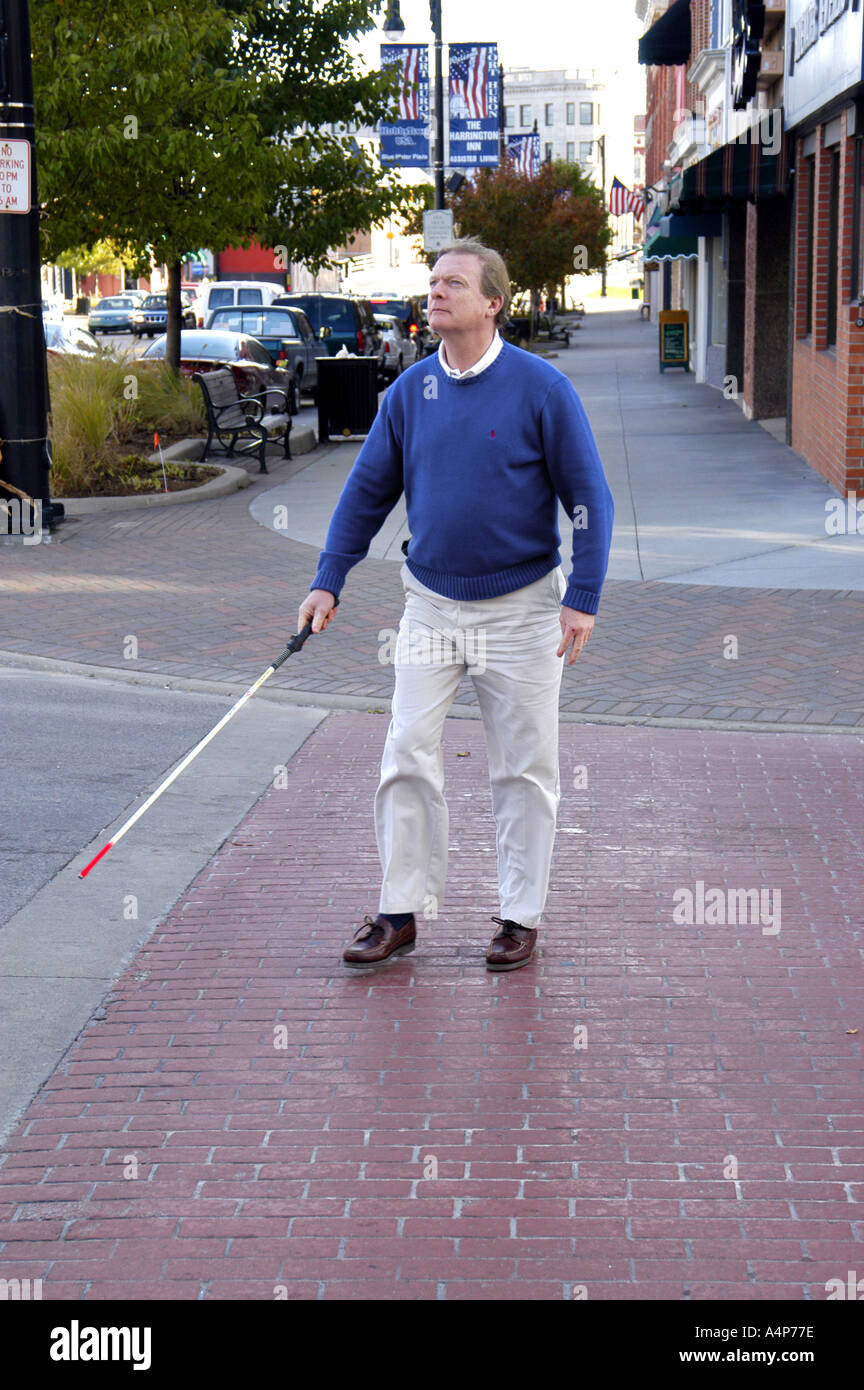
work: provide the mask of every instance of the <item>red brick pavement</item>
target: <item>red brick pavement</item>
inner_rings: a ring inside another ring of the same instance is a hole
[[[351,924],[375,904],[378,870],[369,810],[386,720],[357,713],[332,713],[291,762],[287,789],[268,790],[110,991],[105,1020],[85,1027],[10,1138],[0,1165],[0,1277],[41,1278],[46,1299],[272,1299],[281,1285],[290,1299],[567,1299],[675,1299],[824,1300],[826,1280],[861,1269],[864,1199],[864,1103],[861,1092],[861,779],[854,745],[841,736],[564,727],[560,831],[541,957],[520,973],[489,975],[482,959],[497,901],[482,729],[474,722],[448,726],[444,741],[452,819],[451,881],[445,913],[422,926],[419,951],[373,974],[349,975],[337,961]],[[760,925],[674,925],[673,892],[702,880],[709,887],[781,890],[781,932],[767,935]]]
[[[264,529],[248,515],[253,488],[226,498],[177,508],[104,514],[68,523],[52,547],[3,548],[0,583],[0,650],[180,677],[249,683],[279,651],[287,634],[295,630],[297,608],[313,577],[318,552]],[[561,707],[565,715],[622,716],[864,727],[864,593],[751,589],[607,581],[594,638],[573,668],[565,668]],[[375,706],[385,703],[392,691],[392,669],[379,661],[379,631],[396,626],[403,597],[396,563],[368,560],[349,577],[338,618],[322,642],[279,670],[271,683],[325,698],[333,693],[368,697]],[[308,456],[279,471],[280,479],[315,462]],[[138,637],[138,658],[124,659],[126,636]],[[738,659],[723,657],[727,636],[738,637]],[[475,704],[473,686],[464,682],[457,702]],[[253,489],[269,488],[276,479],[254,477]]]

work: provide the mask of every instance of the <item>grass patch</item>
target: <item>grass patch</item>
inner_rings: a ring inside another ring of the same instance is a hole
[[[144,487],[143,482],[147,458],[153,450],[153,433],[158,431],[163,447],[180,438],[201,433],[207,423],[200,389],[186,377],[175,377],[164,362],[144,363],[111,358],[105,353],[97,357],[51,356],[49,362],[53,462],[51,484],[53,497],[104,495],[112,490],[107,484],[112,478],[120,495],[129,492],[163,490],[160,467],[158,487]],[[218,470],[200,468],[194,480],[175,480],[184,487],[193,486],[203,475],[216,476]]]

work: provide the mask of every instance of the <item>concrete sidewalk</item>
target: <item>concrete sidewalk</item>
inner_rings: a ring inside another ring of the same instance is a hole
[[[829,535],[826,531],[826,503],[837,501],[837,494],[795,453],[758,424],[746,420],[736,402],[682,372],[659,375],[656,357],[656,329],[631,310],[592,308],[569,349],[559,348],[549,359],[573,382],[586,407],[616,504],[615,528],[608,577],[612,580],[653,580],[700,585],[793,589],[864,590],[864,516],[860,534]],[[283,536],[322,549],[329,520],[360,445],[336,444],[320,462],[254,499],[251,515]],[[408,534],[403,498],[369,548],[374,558],[402,561],[401,544]],[[559,518],[565,560],[569,557],[572,529],[562,507]]]
[[[80,849],[0,933],[6,1007],[7,1111],[24,1111],[0,1152],[0,1279],[43,1279],[45,1299],[820,1300],[857,1265],[864,1229],[864,1103],[861,1096],[862,690],[864,598],[846,567],[861,538],[822,539],[828,489],[767,433],[691,378],[656,375],[650,330],[621,311],[591,314],[564,364],[588,405],[617,500],[616,575],[607,581],[592,645],[563,679],[562,813],[539,957],[514,975],[488,974],[482,959],[498,907],[485,749],[471,686],[463,685],[443,742],[451,820],[450,887],[439,917],[422,921],[417,954],[357,979],[340,966],[341,945],[377,899],[379,870],[371,814],[393,673],[378,655],[401,610],[396,515],[376,557],[350,576],[336,624],[283,667],[230,728],[83,884],[75,876],[104,838]],[[160,694],[154,713],[182,689],[224,696],[244,689],[283,646],[314,571],[317,547],[350,445],[302,457],[220,501],[69,523],[51,547],[3,548],[0,660],[15,669],[70,670]],[[52,849],[68,856],[76,789],[50,782],[65,832]],[[765,589],[737,582],[749,564],[774,567]],[[271,527],[279,504],[296,536]],[[672,468],[689,448],[686,489]]]
[[[682,374],[658,376],[651,327],[622,310],[589,314],[572,347],[556,359],[585,397],[617,501],[612,576],[605,584],[594,639],[575,666],[565,670],[561,705],[564,718],[735,727],[861,728],[864,675],[863,536],[826,536],[824,507],[833,494],[795,455],[713,390]],[[312,579],[327,519],[356,446],[338,445],[298,459],[233,496],[178,509],[87,518],[67,524],[52,547],[6,548],[0,591],[10,600],[0,607],[0,660],[110,672],[118,679],[173,681],[189,688],[239,692],[260,673],[296,625],[297,609]],[[397,508],[375,546],[378,553],[350,574],[336,623],[275,676],[263,695],[323,705],[384,709],[392,691],[392,669],[380,661],[383,632],[396,627],[403,602],[397,559],[402,522]],[[463,682],[454,713],[476,717],[474,688]],[[130,633],[138,638],[138,657],[124,659],[124,640]],[[764,572],[766,588],[749,587]]]

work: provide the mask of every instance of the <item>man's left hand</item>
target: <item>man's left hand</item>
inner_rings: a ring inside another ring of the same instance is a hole
[[[584,613],[562,605],[560,616],[562,640],[557,652],[560,658],[570,649],[570,654],[567,664],[572,665],[590,637],[595,621],[594,615]]]

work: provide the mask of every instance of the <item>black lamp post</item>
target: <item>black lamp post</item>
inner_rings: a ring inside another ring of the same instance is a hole
[[[601,160],[601,185],[605,208],[606,178],[606,166],[605,133],[595,141],[599,148]],[[607,264],[604,258],[604,263],[601,272],[601,297],[607,297]]]
[[[54,516],[62,515],[62,506],[49,503],[46,354],[42,312],[39,243],[39,218],[34,151],[34,117],[28,0],[0,0],[0,451],[0,493],[17,499],[23,515],[35,511],[27,499],[40,503],[42,528],[49,529]],[[29,211],[5,210],[5,206],[23,203],[29,203]],[[38,515],[31,515],[29,521],[35,526]]]
[[[435,63],[434,72],[436,120],[435,152],[433,164],[435,188],[435,210],[445,209],[444,190],[444,107],[442,53],[442,11],[441,0],[430,0],[430,20],[434,35]],[[389,0],[387,14],[383,27],[388,38],[395,43],[403,39],[405,27],[400,15],[400,0]]]

